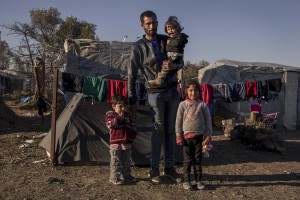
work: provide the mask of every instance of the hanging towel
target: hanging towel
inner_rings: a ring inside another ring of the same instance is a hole
[[[226,85],[221,83],[219,84],[212,84],[213,90],[213,98],[223,98],[225,97],[226,99]]]
[[[106,100],[107,92],[107,80],[103,78],[97,77],[92,77],[86,76],[84,77],[83,86],[83,94],[92,96],[99,100],[99,101],[103,102]]]
[[[208,107],[212,102],[213,96],[213,89],[212,85],[208,84],[200,84],[201,95],[199,96],[201,96],[201,100],[205,102]]]
[[[122,93],[126,98],[127,96],[127,81],[121,80],[109,80],[111,79],[107,80],[108,88],[108,102],[111,103],[112,103],[112,98],[115,94],[120,93]]]
[[[237,83],[231,83],[227,84],[227,90],[228,96],[227,100],[228,102],[232,102],[245,101],[246,99],[245,83],[244,82],[241,82]]]
[[[245,83],[246,87],[246,97],[248,101],[252,96],[253,99],[257,99],[258,97],[257,81],[253,81],[251,82],[247,82]]]

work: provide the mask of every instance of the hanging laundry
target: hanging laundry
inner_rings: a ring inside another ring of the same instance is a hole
[[[212,85],[208,84],[200,84],[201,95],[200,96],[201,100],[205,102],[207,105],[208,106],[212,103],[213,97],[213,89]]]
[[[213,90],[213,98],[225,98],[223,97],[227,98],[226,93],[226,84],[225,84],[219,83],[221,84],[212,84]]]
[[[143,83],[137,82],[136,83],[136,91],[137,99],[140,100],[147,100],[148,98],[147,92],[145,88],[145,85]]]
[[[260,102],[265,101],[267,102],[269,100],[268,97],[269,90],[268,87],[268,83],[267,85],[266,81],[258,81],[257,85],[258,91],[258,103],[262,103]]]
[[[127,96],[127,81],[121,80],[107,80],[108,90],[108,102],[111,103],[112,103],[112,98],[114,95],[118,93],[122,93],[126,98]]]
[[[253,81],[251,82],[247,82],[245,83],[246,89],[246,97],[248,101],[251,98],[256,99],[258,98],[258,94],[257,81]]]
[[[84,77],[83,86],[83,94],[88,95],[94,97],[100,101],[103,102],[106,100],[107,94],[107,79],[102,78],[98,77],[92,77],[86,76]]]
[[[227,84],[227,89],[226,87],[228,97],[227,100],[228,102],[232,102],[245,101],[246,99],[246,93],[245,84],[244,82],[241,82],[237,83],[233,83]]]
[[[62,84],[64,92],[76,92],[80,93],[82,92],[83,78],[83,77],[74,74],[68,73],[63,72],[62,75]]]
[[[273,79],[267,80],[269,88],[269,91],[274,91],[278,93],[281,91],[282,87],[282,83],[280,78],[276,79]]]

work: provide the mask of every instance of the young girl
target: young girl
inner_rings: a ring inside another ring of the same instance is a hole
[[[170,16],[165,24],[165,32],[168,34],[169,38],[166,45],[167,59],[171,62],[176,63],[174,64],[179,64],[180,62],[183,58],[184,48],[187,43],[188,43],[188,39],[186,38],[190,37],[184,33],[181,32],[183,29],[178,21],[178,18],[175,16]],[[148,81],[149,84],[153,86],[160,87],[165,83],[165,79],[169,71],[170,70],[166,70],[162,69],[158,74],[156,79]]]
[[[208,108],[204,102],[199,99],[200,87],[198,81],[189,81],[186,85],[186,101],[181,102],[178,108],[176,122],[176,143],[183,146],[184,164],[183,162],[184,179],[183,188],[188,190],[192,189],[190,176],[191,174],[191,168],[193,164],[195,178],[197,187],[200,190],[206,189],[202,182],[202,145],[208,144],[211,138],[212,131],[212,127],[211,116]]]

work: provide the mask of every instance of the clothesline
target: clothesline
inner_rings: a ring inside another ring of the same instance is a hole
[[[74,74],[62,72],[62,76],[63,90],[66,92],[73,92],[82,93],[86,95],[94,97],[98,100],[102,102],[107,102],[111,103],[113,95],[120,93],[127,97],[127,80],[115,80],[99,77],[81,76]],[[136,94],[139,100],[147,100],[147,93],[144,84],[137,82],[136,85]]]

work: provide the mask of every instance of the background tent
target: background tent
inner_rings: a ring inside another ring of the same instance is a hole
[[[283,84],[284,89],[279,94],[278,98],[263,104],[263,113],[279,112],[279,123],[287,128],[287,129],[294,130],[300,125],[300,89],[299,78],[300,68],[289,66],[270,63],[256,62],[243,62],[228,60],[219,60],[198,71],[198,79],[199,83],[217,84],[222,83],[224,84],[241,82],[260,81],[280,78]],[[246,101],[240,102],[228,103],[222,99],[215,99],[214,101],[215,115],[225,118],[238,118],[249,114],[249,107],[251,103],[257,102],[257,100]]]
[[[91,98],[85,96],[81,93],[72,93],[68,92],[66,95],[69,102],[57,120],[55,148],[55,153],[59,164],[76,161],[84,162],[89,161],[110,162],[109,147],[109,137],[108,130],[105,124],[104,118],[107,111],[112,109],[110,104],[97,101],[92,102]],[[66,62],[66,66],[64,72],[84,76],[103,77],[116,80],[126,79],[127,71],[127,64],[129,60],[131,47],[133,43],[125,42],[105,41],[81,39],[74,40],[65,40]],[[137,124],[138,134],[133,144],[133,151],[132,158],[135,165],[145,165],[150,163],[152,122],[150,111],[150,107],[147,105],[138,107],[137,119],[136,124]],[[39,144],[50,153],[50,146],[51,130]],[[182,162],[182,157],[181,148],[177,147],[175,154],[176,162]],[[161,158],[164,154],[163,150]]]
[[[17,75],[12,72],[8,70],[0,70],[0,94],[6,93],[10,93],[14,91],[21,91],[23,90],[23,86],[24,80],[21,76]]]

